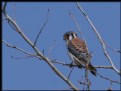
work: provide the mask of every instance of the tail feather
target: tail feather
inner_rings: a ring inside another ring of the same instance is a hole
[[[96,76],[96,74],[97,70],[90,64],[89,65],[89,69],[92,74]]]

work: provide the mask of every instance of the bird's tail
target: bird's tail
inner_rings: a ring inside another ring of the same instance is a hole
[[[96,76],[96,71],[97,71],[91,64],[87,65],[89,66],[89,69],[92,74]]]

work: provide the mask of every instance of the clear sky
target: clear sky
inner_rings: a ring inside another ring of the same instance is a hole
[[[55,44],[52,50],[50,59],[55,59],[67,63],[72,63],[68,56],[66,50],[65,43],[63,40],[63,34],[66,32],[71,30],[76,32],[80,38],[80,35],[75,24],[72,19],[68,14],[68,10],[70,11],[79,23],[81,29],[86,39],[89,49],[89,51],[93,51],[93,56],[91,61],[93,65],[98,66],[110,66],[110,64],[106,57],[104,56],[101,45],[92,29],[89,24],[85,18],[79,10],[75,2],[31,2],[9,2],[7,5],[7,11],[10,16],[16,19],[18,24],[26,35],[32,42],[35,41],[36,36],[44,23],[46,19],[47,12],[48,8],[50,11],[48,23],[44,29],[37,43],[38,49],[42,51],[44,49],[46,57],[48,54],[48,52],[54,40],[55,40]],[[18,58],[25,57],[25,54],[16,50],[6,47],[4,43],[2,46],[3,51],[2,58],[2,80],[3,84],[2,86],[4,90],[45,90],[51,89],[61,90],[70,88],[66,83],[55,74],[45,61],[39,60],[35,58],[15,59],[11,58],[11,56]],[[80,4],[83,8],[101,35],[104,40],[111,46],[116,49],[120,49],[120,3],[116,2],[109,2],[111,3],[105,2],[81,2]],[[35,53],[29,45],[22,39],[20,35],[13,30],[7,23],[5,20],[1,23],[3,24],[2,33],[2,38],[9,43],[24,49],[30,52]],[[89,77],[91,82],[91,89],[94,90],[100,89],[101,90],[105,90],[110,87],[110,82],[99,77],[96,77],[90,74],[89,73]],[[70,78],[74,85],[80,89],[84,88],[76,81],[84,79],[84,71],[77,68],[74,68]],[[102,75],[118,81],[120,80],[120,77],[115,71],[106,69],[97,69],[98,73],[102,74]],[[116,67],[120,70],[120,54],[108,49],[108,51]],[[71,69],[69,67],[65,67],[56,63],[55,66],[67,77]],[[114,90],[119,90],[121,85],[113,83],[112,88]]]

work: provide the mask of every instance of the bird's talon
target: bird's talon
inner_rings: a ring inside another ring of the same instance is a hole
[[[73,66],[73,62],[69,64],[69,67],[72,68]]]

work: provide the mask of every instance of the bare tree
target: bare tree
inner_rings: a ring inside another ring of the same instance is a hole
[[[36,45],[38,40],[39,36],[41,36],[41,33],[48,22],[49,12],[49,8],[48,10],[46,20],[43,25],[38,34],[37,35],[37,36],[34,42],[31,41],[22,31],[22,30],[17,23],[13,18],[9,16],[8,11],[6,11],[7,3],[8,2],[5,2],[2,8],[2,13],[4,14],[6,22],[11,26],[11,28],[22,37],[26,43],[28,43],[31,48],[36,52],[34,53],[29,52],[24,49],[20,48],[17,46],[15,46],[9,43],[4,40],[1,41],[9,47],[17,50],[21,52],[22,52],[28,56],[25,57],[29,58],[27,57],[34,57],[40,60],[41,61],[45,61],[57,76],[61,78],[70,88],[68,89],[76,90],[76,91],[80,89],[72,83],[70,79],[69,79],[72,73],[74,67],[78,67],[78,66],[73,64],[65,63],[61,61],[54,59],[53,60],[49,58],[51,53],[51,51],[55,43],[55,41],[53,41],[53,43],[48,52],[48,54],[49,55],[45,56],[44,51],[40,51],[37,47]],[[91,26],[98,39],[102,46],[102,51],[103,51],[105,56],[108,60],[110,63],[110,65],[108,66],[93,66],[97,69],[101,68],[102,69],[107,69],[114,70],[117,74],[117,75],[121,76],[121,72],[116,68],[113,62],[113,61],[109,55],[106,49],[106,48],[110,48],[114,51],[119,52],[117,53],[121,53],[120,51],[113,48],[106,44],[99,33],[98,32],[97,30],[90,19],[89,18],[80,5],[79,2],[76,2],[77,7],[79,10],[85,17]],[[91,82],[89,78],[88,77],[88,68],[86,68],[85,71],[85,78],[84,82],[80,81],[78,81],[79,84],[84,86],[83,90],[90,90]],[[62,65],[62,67],[65,66],[71,68],[68,77],[67,77],[59,71],[55,65],[58,64]],[[72,19],[77,27],[78,30],[83,38],[83,39],[85,42],[86,43],[86,41],[81,30],[80,31],[80,27],[77,21],[70,11],[69,14]],[[111,85],[112,83],[121,84],[120,82],[113,80],[107,77],[103,76],[98,72],[97,71],[97,75],[103,79],[108,80],[106,81],[110,81]],[[86,44],[87,48],[88,50],[88,48],[87,44]],[[88,52],[89,54],[89,51]]]

